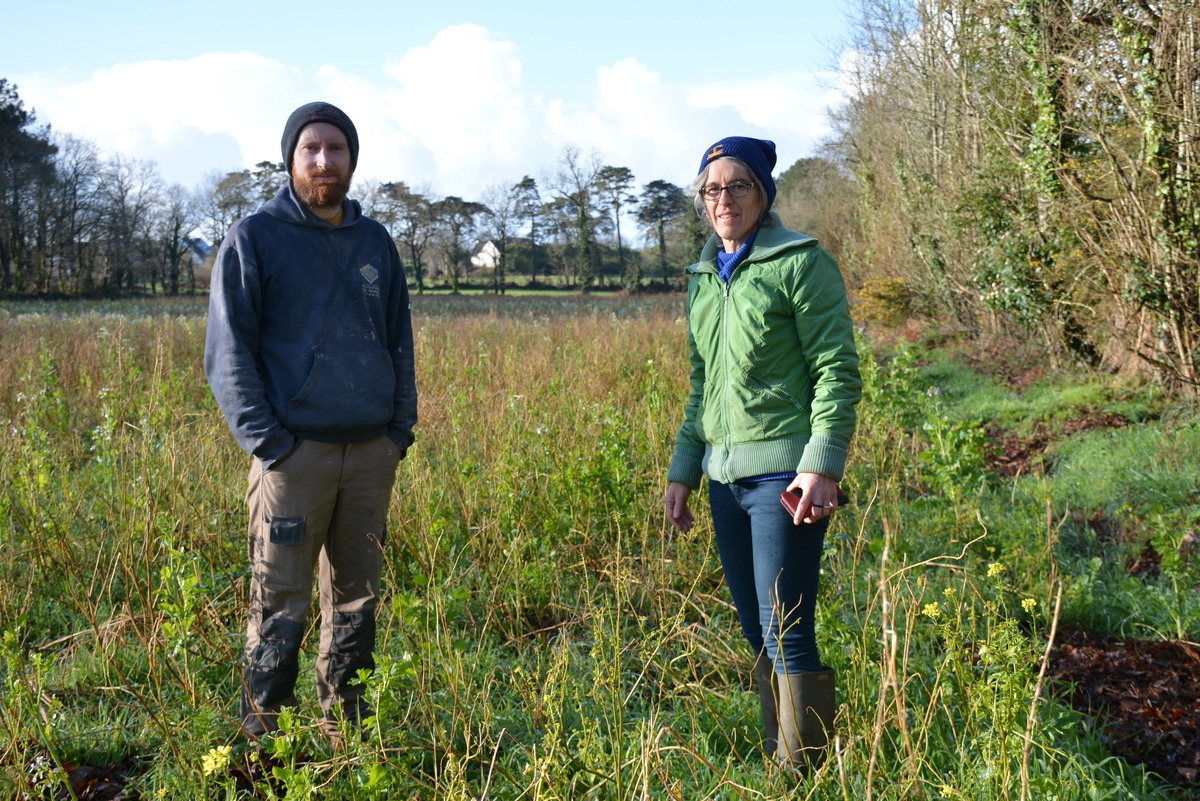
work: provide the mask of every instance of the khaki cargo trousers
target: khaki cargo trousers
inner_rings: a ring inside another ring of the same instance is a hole
[[[330,444],[304,440],[286,460],[265,471],[257,458],[250,470],[247,499],[249,510],[249,555],[252,571],[241,705],[243,731],[252,738],[277,730],[280,709],[294,705],[300,652],[312,595],[313,574],[316,569],[321,620],[319,646],[316,663],[317,695],[327,721],[333,721],[339,713],[355,723],[371,713],[363,698],[363,686],[351,684],[360,669],[374,669],[375,611],[378,600],[387,514],[401,452],[386,435],[364,443]]]

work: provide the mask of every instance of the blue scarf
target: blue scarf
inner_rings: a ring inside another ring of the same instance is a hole
[[[737,267],[745,259],[749,253],[757,234],[757,230],[733,253],[728,253],[720,248],[717,253],[717,260],[720,278],[723,282],[728,283]]]

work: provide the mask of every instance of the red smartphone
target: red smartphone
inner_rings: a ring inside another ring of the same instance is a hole
[[[801,497],[801,492],[798,488],[793,490],[785,490],[781,495],[781,502],[790,515],[795,516]],[[849,497],[839,489],[837,496],[837,506],[842,506],[847,505],[851,502]]]

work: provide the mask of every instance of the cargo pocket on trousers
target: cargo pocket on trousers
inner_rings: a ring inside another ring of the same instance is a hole
[[[303,544],[305,533],[305,517],[276,517],[271,519],[269,535],[271,544],[295,546]]]

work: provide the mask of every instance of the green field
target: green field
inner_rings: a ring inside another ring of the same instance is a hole
[[[659,500],[686,389],[686,331],[681,299],[428,297],[414,297],[421,416],[417,444],[401,467],[391,515],[377,669],[366,681],[378,713],[363,741],[335,754],[319,736],[308,650],[300,688],[306,701],[269,746],[278,765],[259,797],[357,799],[883,799],[1043,800],[1172,798],[1152,775],[1111,757],[1041,676],[1048,631],[1061,619],[1135,636],[1200,639],[1199,569],[1182,544],[1200,519],[1200,429],[1190,408],[1151,387],[1047,380],[1020,392],[967,370],[941,352],[863,346],[866,395],[846,486],[856,503],[838,513],[828,541],[818,631],[826,662],[840,671],[836,752],[804,781],[778,771],[760,752],[749,656],[724,587],[705,511],[687,535],[666,527]],[[69,799],[66,776],[77,765],[119,766],[130,799],[241,798],[235,769],[247,751],[235,733],[246,586],[244,479],[249,465],[216,410],[201,369],[206,310],[199,301],[0,305],[0,470],[0,796]],[[1057,434],[1048,469],[1002,479],[991,469],[983,424]],[[1122,552],[1144,544],[1101,542],[1087,522],[1099,516],[1138,527],[1164,558],[1153,581],[1125,573]],[[1115,410],[1137,425],[1067,436],[1066,421],[1099,410]]]

